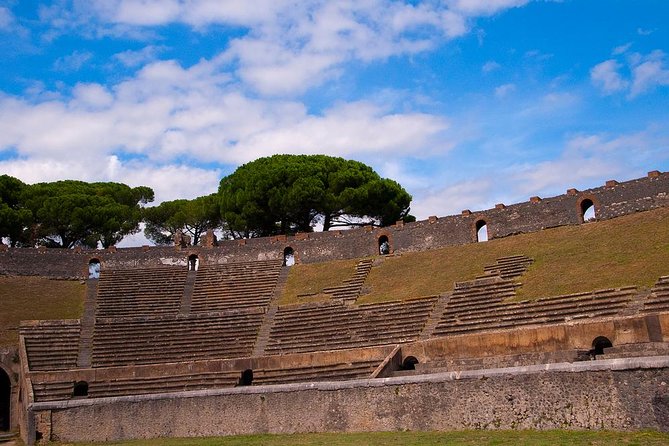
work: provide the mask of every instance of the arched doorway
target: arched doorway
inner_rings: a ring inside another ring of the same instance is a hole
[[[607,337],[599,336],[593,340],[592,345],[592,352],[595,356],[604,354],[604,349],[609,348],[613,346],[611,341]]]
[[[191,254],[188,258],[188,270],[191,271],[197,271],[199,267],[199,259],[197,255],[195,254]]]
[[[252,369],[245,369],[241,374],[239,382],[239,386],[251,386],[253,381],[253,373]]]
[[[481,242],[488,241],[488,232],[487,223],[483,220],[478,220],[476,223],[475,227],[476,231],[476,238],[477,242]]]
[[[87,382],[85,381],[79,381],[74,384],[73,390],[72,397],[87,397],[88,395],[89,386]]]
[[[413,356],[407,356],[403,361],[401,366],[401,370],[415,370],[416,368],[416,364],[420,363],[419,362],[417,358]]]
[[[293,248],[289,246],[284,249],[283,254],[283,266],[293,266],[295,263],[295,254]]]
[[[596,209],[592,200],[588,199],[583,199],[580,204],[580,214],[582,222],[587,222],[596,220]]]
[[[88,265],[89,279],[98,279],[100,275],[101,267],[100,259],[94,258],[90,260]]]
[[[390,245],[389,241],[388,236],[384,235],[381,235],[378,240],[378,244],[379,254],[382,255],[386,255],[390,254]]]
[[[0,431],[9,431],[11,426],[10,422],[11,406],[11,383],[8,374],[4,369],[0,367]]]

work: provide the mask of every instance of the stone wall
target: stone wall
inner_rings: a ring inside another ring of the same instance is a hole
[[[244,240],[220,241],[217,247],[151,247],[102,250],[0,249],[0,275],[32,275],[63,278],[83,278],[87,276],[87,263],[94,258],[101,260],[103,268],[147,267],[168,264],[186,265],[188,255],[197,254],[201,263],[219,263],[276,259],[281,259],[286,246],[293,248],[297,261],[307,263],[378,255],[378,241],[381,236],[387,236],[393,252],[419,251],[476,242],[476,224],[485,221],[490,239],[521,233],[534,232],[551,227],[580,224],[583,220],[581,205],[584,200],[589,200],[595,205],[597,219],[604,220],[642,211],[669,206],[669,174],[652,171],[647,177],[620,183],[611,180],[604,186],[583,191],[571,189],[564,195],[543,199],[534,196],[527,202],[506,206],[500,203],[493,209],[474,212],[464,211],[459,215],[438,218],[433,216],[427,220],[381,228],[368,227],[350,230],[298,234],[294,236],[278,236]]]
[[[388,431],[401,430],[508,429],[603,429],[622,430],[645,429],[669,430],[669,357],[620,359],[476,371],[350,381],[209,390],[167,395],[151,395],[33,404],[30,414],[44,439],[68,442],[85,441],[111,441],[140,438],[207,436],[267,433]]]

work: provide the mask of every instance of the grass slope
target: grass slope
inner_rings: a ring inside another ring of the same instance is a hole
[[[523,254],[533,258],[535,262],[521,279],[524,285],[519,291],[518,298],[531,299],[629,285],[636,285],[643,288],[651,287],[661,275],[669,275],[669,209],[664,208],[600,222],[556,228],[479,243],[420,252],[411,252],[384,258],[383,263],[372,269],[364,287],[364,295],[359,299],[359,303],[412,298],[437,294],[453,290],[453,282],[470,280],[483,273],[484,266],[493,264],[497,258],[517,254]],[[340,285],[342,279],[352,276],[354,262],[328,262],[321,264],[300,265],[289,273],[291,301],[300,289],[318,293],[323,287]],[[327,278],[322,272],[327,271]]]
[[[285,305],[326,300],[330,296],[322,294],[322,290],[327,287],[339,285],[345,280],[351,277],[355,272],[355,267],[358,261],[357,259],[340,260],[323,263],[313,264],[299,264],[291,267],[285,288],[279,302],[280,305]],[[300,297],[298,296],[308,294],[310,296]]]
[[[394,446],[398,445],[415,446],[444,446],[448,445],[469,446],[513,446],[517,445],[540,446],[566,445],[581,446],[606,446],[613,445],[644,446],[669,445],[669,434],[654,432],[566,431],[466,431],[444,432],[390,432],[339,434],[331,433],[317,434],[261,435],[192,439],[166,439],[144,440],[106,444],[134,446],[304,446]]]
[[[79,318],[83,311],[83,305],[86,287],[77,281],[55,280],[35,277],[0,277],[0,305],[2,309],[0,313],[0,346],[18,345],[18,327],[21,320],[48,319],[62,319]]]

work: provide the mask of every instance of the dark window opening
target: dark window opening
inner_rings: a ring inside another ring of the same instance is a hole
[[[248,386],[252,385],[253,379],[253,371],[250,369],[245,369],[241,374],[239,382],[239,386]]]
[[[88,267],[89,275],[89,279],[98,279],[100,275],[101,265],[100,260],[95,258],[89,261]]]
[[[586,199],[581,202],[580,206],[581,214],[581,218],[583,222],[588,222],[596,220],[596,210],[593,202],[590,199]]]
[[[476,238],[477,242],[483,242],[488,241],[488,231],[487,224],[484,220],[480,220],[476,222]]]
[[[382,235],[378,240],[379,252],[380,255],[386,255],[390,254],[390,246],[388,237],[386,235]]]
[[[199,267],[199,259],[197,255],[193,254],[188,257],[188,270],[191,271],[197,271]]]
[[[10,418],[11,410],[10,412],[11,396],[11,383],[9,377],[4,369],[0,368],[0,431],[8,431],[10,428]]]
[[[599,336],[593,340],[592,347],[592,352],[594,356],[600,355],[604,354],[604,349],[609,348],[613,346],[611,341],[607,338],[603,336]]]
[[[88,396],[88,388],[89,386],[87,382],[83,381],[79,381],[74,384],[74,386],[72,396],[75,397],[84,397]]]
[[[416,366],[419,362],[417,358],[413,356],[407,356],[403,361],[401,368],[403,370],[415,370]]]
[[[293,266],[295,263],[295,258],[294,251],[292,247],[286,247],[283,252],[283,266]]]

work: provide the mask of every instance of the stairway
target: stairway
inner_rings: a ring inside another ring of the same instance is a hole
[[[98,288],[99,279],[88,279],[86,282],[87,288],[83,314],[80,321],[81,328],[80,328],[79,351],[77,361],[77,366],[81,368],[87,368],[91,366],[91,354],[92,350],[93,334],[95,323],[95,317]]]
[[[331,295],[333,299],[342,299],[342,301],[348,304],[353,304],[361,293],[362,287],[374,263],[374,259],[362,259],[357,263],[355,271],[352,277],[343,281],[343,284],[338,286],[326,288],[323,289],[323,293]]]
[[[197,271],[191,269],[188,273],[185,283],[183,295],[181,299],[179,311],[180,314],[190,314],[193,291],[197,275]]]
[[[443,315],[449,302],[451,297],[451,293],[446,293],[440,295],[430,314],[426,323],[420,335],[419,340],[428,339],[433,337],[433,334]]]
[[[263,356],[265,353],[265,349],[269,340],[270,333],[274,320],[274,318],[278,310],[278,301],[282,294],[285,287],[290,269],[290,266],[283,266],[278,277],[274,293],[270,301],[259,330],[252,356]]]

